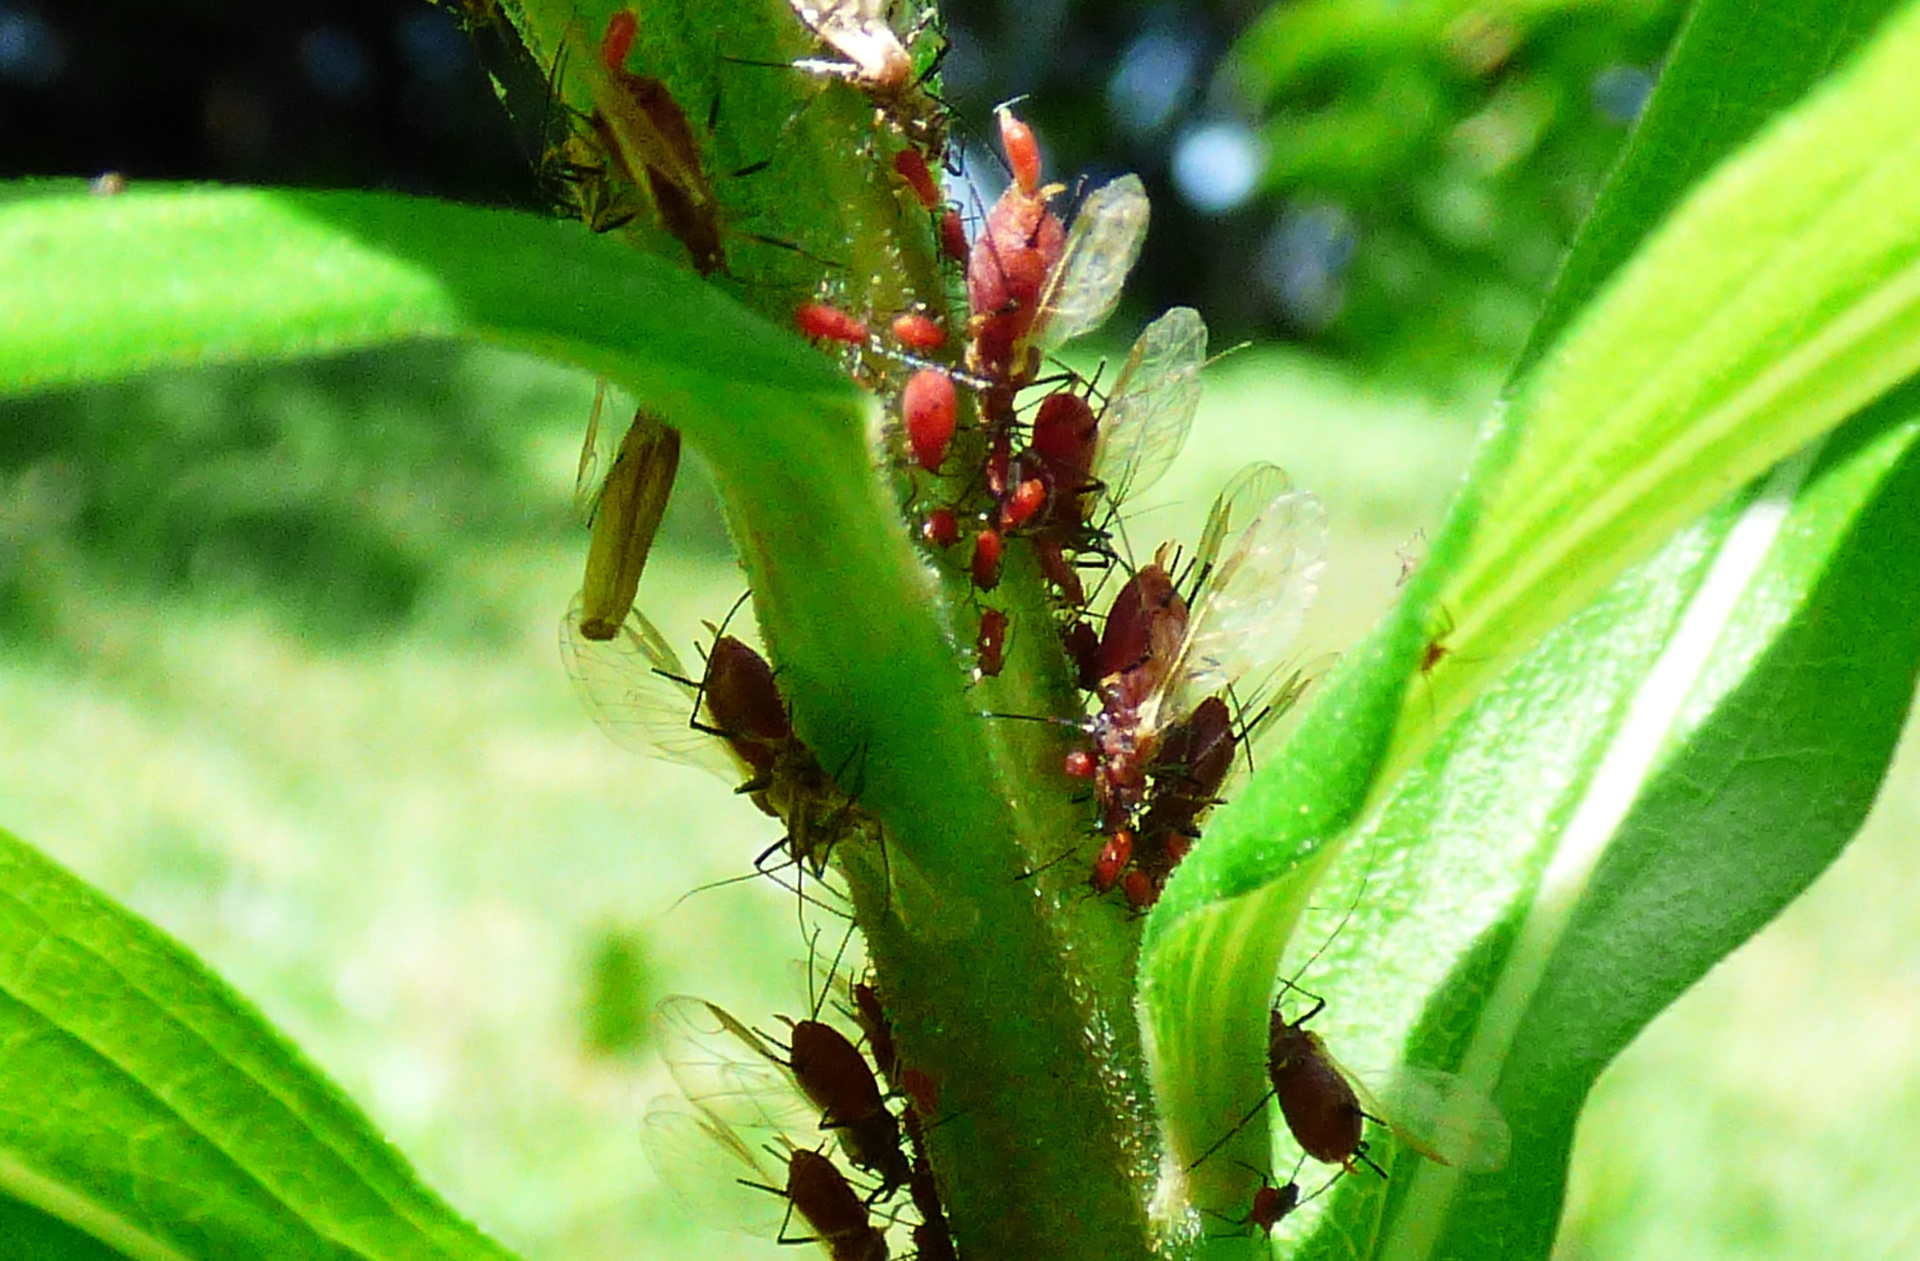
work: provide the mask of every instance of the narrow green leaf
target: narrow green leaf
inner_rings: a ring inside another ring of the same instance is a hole
[[[363,1117],[248,1006],[178,946],[12,837],[0,832],[0,1193],[62,1221],[135,1261],[221,1258],[499,1259],[509,1257],[435,1198]],[[12,1217],[33,1226],[32,1213],[13,1208]]]
[[[1515,436],[1511,459],[1475,506],[1473,551],[1439,596],[1455,625],[1446,640],[1453,651],[1429,676],[1441,728],[1521,651],[1681,525],[1920,369],[1920,136],[1908,123],[1920,98],[1920,10],[1909,6],[1887,24],[1863,55],[1709,178],[1584,312],[1558,347],[1540,360],[1502,420]],[[1410,709],[1396,760],[1416,753],[1422,742]]]

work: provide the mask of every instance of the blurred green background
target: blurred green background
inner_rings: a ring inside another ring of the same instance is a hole
[[[721,1246],[657,1185],[638,1142],[647,1101],[670,1086],[647,1042],[646,1011],[662,992],[693,991],[758,1019],[805,1002],[792,898],[757,880],[677,899],[694,885],[741,874],[778,829],[709,776],[622,752],[596,731],[568,687],[554,640],[585,547],[570,495],[592,381],[500,353],[429,348],[290,367],[181,374],[0,408],[0,820],[192,945],[335,1075],[453,1202],[536,1261],[673,1255]],[[1114,341],[1175,300],[1257,345],[1214,366],[1189,452],[1130,518],[1136,546],[1193,534],[1210,496],[1245,459],[1276,459],[1330,503],[1335,548],[1307,651],[1338,651],[1391,599],[1403,555],[1438,519],[1501,370],[1656,69],[1680,8],[1663,0],[1111,6],[1050,3],[951,5],[950,91],[970,116],[1021,90],[1057,170],[1139,168],[1155,193],[1156,229]],[[1920,804],[1920,762],[1904,756],[1869,831],[1807,897],[1661,1019],[1603,1081],[1581,1131],[1562,1255],[1612,1259],[1913,1256],[1920,1241],[1920,957],[1910,925],[1920,886],[1911,833]],[[50,7],[0,0],[0,170],[384,185],[506,201],[534,199],[527,162],[445,20],[414,0],[330,4]],[[698,477],[683,477],[642,602],[683,649],[742,589],[718,516]],[[1218,204],[1238,158],[1260,158],[1238,202]],[[735,1255],[786,1256],[770,1242],[732,1239]]]

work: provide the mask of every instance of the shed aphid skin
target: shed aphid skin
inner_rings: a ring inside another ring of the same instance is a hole
[[[579,633],[588,640],[612,640],[632,610],[646,562],[669,501],[680,458],[681,434],[643,408],[637,410],[595,500],[578,619]],[[588,449],[596,439],[590,421]]]
[[[1225,697],[1231,688],[1244,713],[1272,716],[1293,703],[1304,687],[1298,672],[1284,668],[1316,588],[1325,550],[1326,518],[1317,498],[1294,490],[1282,469],[1264,464],[1246,468],[1216,499],[1190,572],[1196,575],[1191,600],[1183,597],[1170,570],[1174,553],[1165,546],[1119,590],[1090,660],[1082,663],[1083,674],[1096,678],[1099,710],[1087,723],[1092,756],[1073,757],[1064,768],[1071,775],[1091,775],[1107,842],[1089,883],[1110,889],[1116,876],[1135,907],[1149,906],[1191,844],[1198,817],[1217,798],[1239,741]],[[1126,858],[1119,857],[1121,833],[1128,833]]]
[[[897,31],[890,22],[891,0],[790,0],[798,20],[841,59],[811,58],[794,62],[795,68],[846,82],[867,95],[877,113],[919,151],[937,160],[945,153],[948,111],[926,86],[940,57],[918,72],[910,49],[929,27],[936,11],[929,7],[907,32]]]

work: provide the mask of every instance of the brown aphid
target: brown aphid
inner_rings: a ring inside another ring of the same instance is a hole
[[[821,1153],[801,1148],[790,1152],[785,1188],[762,1187],[785,1196],[813,1233],[807,1236],[790,1236],[784,1229],[777,1240],[782,1244],[821,1243],[834,1261],[887,1261],[889,1254],[883,1231],[873,1224],[868,1207],[833,1162]]]
[[[1237,1224],[1246,1229],[1257,1229],[1270,1233],[1300,1205],[1301,1193],[1298,1183],[1291,1180],[1282,1185],[1275,1185],[1263,1179],[1263,1185],[1256,1191],[1247,1213]]]
[[[1352,1084],[1331,1058],[1319,1036],[1304,1027],[1326,1004],[1319,998],[1299,1020],[1289,1022],[1278,1004],[1271,1010],[1267,1067],[1277,1103],[1294,1139],[1311,1158],[1351,1170],[1356,1160],[1384,1176],[1384,1171],[1367,1157],[1363,1131],[1368,1117]]]
[[[821,1128],[837,1130],[848,1158],[857,1166],[882,1178],[883,1194],[907,1183],[912,1175],[902,1146],[898,1120],[886,1106],[873,1069],[852,1041],[828,1024],[812,1019],[791,1023],[787,1065],[804,1094],[822,1112]]]
[[[589,120],[600,147],[627,183],[651,197],[663,228],[686,246],[696,270],[703,276],[726,272],[719,204],[706,173],[699,146],[685,112],[662,80],[626,70],[624,63],[637,35],[638,22],[633,10],[621,10],[611,18],[587,77],[595,105]]]

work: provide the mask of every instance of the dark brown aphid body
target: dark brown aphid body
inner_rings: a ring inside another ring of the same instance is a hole
[[[1274,1093],[1290,1132],[1305,1153],[1317,1160],[1351,1169],[1356,1160],[1385,1175],[1366,1155],[1363,1131],[1367,1115],[1354,1088],[1328,1054],[1321,1038],[1303,1026],[1325,1006],[1321,999],[1297,1021],[1289,1022],[1277,1004],[1271,1012],[1267,1066]]]
[[[902,1146],[898,1119],[886,1106],[873,1068],[852,1042],[831,1026],[816,1020],[803,1020],[792,1024],[787,1065],[804,1094],[822,1113],[821,1127],[838,1131],[844,1149],[852,1163],[881,1177],[883,1195],[908,1183],[912,1175]]]
[[[889,1254],[883,1231],[873,1224],[868,1206],[833,1162],[821,1153],[801,1148],[789,1153],[786,1186],[777,1192],[785,1195],[813,1233],[798,1238],[783,1231],[778,1241],[784,1244],[821,1242],[833,1261],[887,1261]]]

